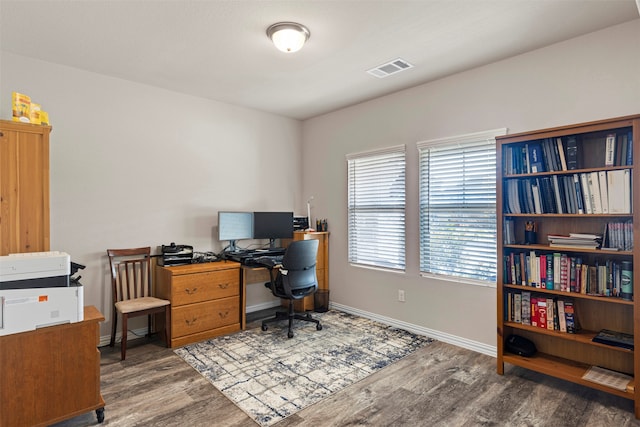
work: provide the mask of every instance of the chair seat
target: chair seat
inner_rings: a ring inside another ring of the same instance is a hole
[[[123,313],[128,313],[161,307],[165,306],[170,304],[170,301],[153,297],[143,297],[139,298],[121,301],[115,303],[115,307],[118,312]]]

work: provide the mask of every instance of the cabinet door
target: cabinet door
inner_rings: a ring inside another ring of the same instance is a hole
[[[0,121],[0,256],[11,253],[49,251],[49,135],[50,127]]]

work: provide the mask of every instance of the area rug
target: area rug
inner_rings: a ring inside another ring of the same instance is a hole
[[[294,323],[294,337],[288,340],[286,321],[269,324],[268,331],[262,331],[259,327],[176,349],[175,353],[181,357],[261,426],[269,426],[397,361],[432,341],[431,339],[360,317],[334,310],[323,313],[314,313],[313,316],[321,321],[323,329],[318,332],[314,324],[298,321]]]

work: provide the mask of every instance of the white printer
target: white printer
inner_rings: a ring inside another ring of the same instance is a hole
[[[23,253],[0,256],[0,336],[32,330],[43,327],[82,321],[84,316],[83,286],[69,281],[71,267],[70,256],[63,252],[45,252]]]

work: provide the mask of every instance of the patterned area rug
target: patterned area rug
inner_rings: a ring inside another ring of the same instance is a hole
[[[342,312],[331,310],[325,313],[313,313],[313,317],[319,319],[324,327],[321,331],[317,331],[314,324],[298,321],[294,323],[294,338],[287,339],[286,321],[269,324],[269,330],[262,332],[260,327],[176,349],[175,353],[180,356],[260,425],[269,426],[393,363],[432,341],[432,339]]]

